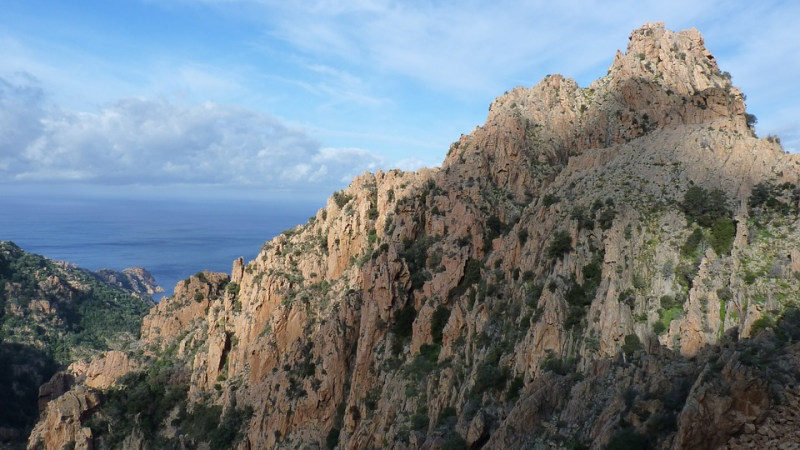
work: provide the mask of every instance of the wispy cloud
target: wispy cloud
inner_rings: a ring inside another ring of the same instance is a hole
[[[393,74],[400,74],[438,89],[475,91],[496,90],[511,77],[519,76],[522,71],[537,72],[533,68],[554,65],[554,61],[567,62],[565,69],[580,73],[612,58],[607,49],[623,39],[630,30],[645,21],[680,19],[684,23],[711,12],[715,6],[713,2],[698,4],[684,0],[666,6],[646,5],[631,1],[620,2],[610,5],[605,2],[569,2],[557,5],[551,2],[520,2],[505,0],[490,5],[476,1],[462,2],[456,7],[446,2],[400,2],[387,0],[367,2],[325,1],[293,3],[259,2],[270,11],[279,10],[278,14],[265,14],[265,24],[271,28],[272,34],[289,43],[295,48],[328,60],[332,58],[362,67],[367,66]]]
[[[383,160],[369,151],[323,149],[318,142],[301,130],[288,127],[273,117],[247,109],[210,103],[186,105],[166,99],[126,98],[104,106],[96,113],[84,113],[48,105],[43,91],[30,76],[21,73],[15,80],[0,79],[0,159],[0,171],[6,180],[53,181],[79,181],[109,184],[153,184],[187,183],[248,185],[282,188],[314,183],[320,186],[337,186],[354,172],[376,169]]]
[[[495,95],[518,84],[533,85],[547,73],[562,73],[586,84],[604,73],[613,56],[613,48],[624,49],[628,32],[646,22],[663,20],[671,29],[700,28],[723,69],[734,73],[734,80],[750,97],[749,105],[761,118],[761,128],[769,132],[790,127],[790,118],[800,115],[800,93],[792,87],[800,71],[800,33],[794,23],[800,12],[800,4],[778,1],[759,2],[682,0],[644,4],[631,0],[610,3],[601,1],[527,2],[500,0],[489,6],[484,2],[470,1],[459,3],[458,8],[447,2],[403,2],[388,0],[353,2],[342,0],[323,0],[308,2],[278,2],[258,1],[265,13],[263,22],[272,35],[288,43],[293,49],[333,66],[345,65],[374,76],[403,77],[450,97]]]

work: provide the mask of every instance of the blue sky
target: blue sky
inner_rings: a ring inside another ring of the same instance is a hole
[[[3,2],[0,14],[0,189],[18,189],[22,186],[61,190],[65,186],[89,189],[171,192],[325,197],[363,171],[398,167],[409,170],[441,164],[449,144],[484,122],[491,99],[516,86],[533,86],[547,74],[560,73],[585,86],[605,73],[617,49],[625,50],[630,32],[646,22],[664,21],[670,30],[698,27],[719,64],[748,97],[748,110],[758,116],[758,135],[778,134],[787,151],[800,152],[800,1],[599,1],[527,2],[501,0],[460,2],[369,0],[312,0],[300,2],[261,0],[132,0],[98,1],[28,0]]]

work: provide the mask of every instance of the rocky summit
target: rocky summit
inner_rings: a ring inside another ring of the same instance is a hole
[[[485,124],[452,144],[440,169],[366,173],[332,196],[314,218],[266,243],[255,261],[234,261],[231,275],[202,272],[177,284],[174,295],[160,302],[144,319],[137,345],[75,364],[50,381],[56,384],[29,439],[28,449],[375,449],[701,449],[798,448],[800,441],[800,311],[800,228],[798,224],[800,157],[784,152],[777,137],[757,138],[741,92],[718,66],[697,30],[673,32],[656,22],[633,31],[626,52],[618,52],[606,76],[585,87],[555,74],[531,88],[515,88],[493,101]]]

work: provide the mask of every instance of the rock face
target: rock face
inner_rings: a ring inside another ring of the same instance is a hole
[[[158,285],[151,273],[142,267],[135,267],[125,269],[121,272],[110,269],[101,269],[94,272],[105,281],[126,290],[131,291],[143,296],[151,296],[155,294],[164,292],[164,289]]]
[[[655,23],[634,31],[626,53],[618,53],[607,75],[585,88],[556,74],[531,88],[516,88],[492,102],[486,124],[453,144],[441,168],[410,173],[393,171],[358,176],[348,189],[335,193],[312,219],[266,243],[254,261],[235,260],[231,276],[202,272],[183,282],[145,318],[137,348],[126,353],[126,368],[92,382],[89,369],[69,392],[104,392],[105,399],[65,415],[48,406],[28,445],[54,449],[83,438],[44,431],[69,427],[97,447],[188,448],[205,443],[212,448],[271,448],[408,449],[605,448],[712,449],[795,439],[796,382],[800,317],[789,301],[800,293],[796,262],[800,246],[797,190],[800,158],[786,154],[775,139],[758,139],[750,128],[743,95],[720,70],[696,29],[674,33]],[[98,365],[109,367],[109,354]]]
[[[101,397],[99,393],[80,386],[67,392],[48,403],[42,415],[42,419],[37,424],[32,433],[37,438],[32,443],[33,448],[54,449],[59,449],[70,443],[77,450],[92,450],[92,434],[91,429],[82,425],[82,419],[86,418],[88,413],[100,404]],[[54,447],[52,443],[63,443],[62,447]]]

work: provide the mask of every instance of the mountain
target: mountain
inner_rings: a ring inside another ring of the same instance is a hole
[[[142,268],[127,269],[124,274],[106,269],[96,274],[66,263],[54,261],[26,252],[11,242],[0,240],[0,400],[0,446],[24,442],[39,413],[39,386],[49,379],[58,370],[81,358],[88,358],[112,347],[120,347],[135,340],[138,334],[142,316],[153,306],[147,291],[156,288],[151,275]],[[124,280],[126,288],[111,284],[108,279]]]
[[[767,448],[798,440],[800,352],[797,300],[800,289],[800,228],[798,224],[799,157],[784,152],[777,137],[756,138],[742,93],[720,69],[696,29],[673,33],[657,22],[633,31],[626,53],[618,53],[606,76],[586,88],[555,74],[531,88],[515,88],[492,102],[486,124],[452,144],[440,169],[366,173],[332,196],[314,218],[266,243],[255,261],[235,260],[231,275],[203,272],[183,281],[145,317],[136,349],[111,352],[69,372],[71,389],[51,401],[30,437],[29,448],[154,448],[505,449],[642,449]]]

